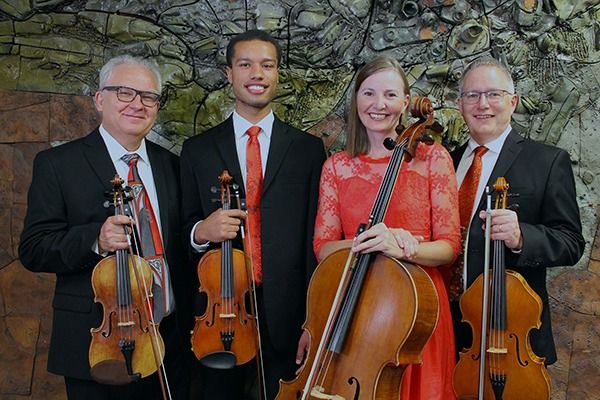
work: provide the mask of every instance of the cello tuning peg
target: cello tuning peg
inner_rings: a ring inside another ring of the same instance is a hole
[[[434,121],[428,128],[434,132],[439,134],[443,132],[444,128],[443,127],[438,121]]]
[[[385,139],[383,143],[386,148],[386,149],[390,150],[390,151],[394,149],[396,145],[396,142],[392,139],[388,137],[388,138]]]
[[[419,140],[419,141],[424,143],[428,145],[432,145],[434,142],[434,140],[432,136],[428,134],[423,134]]]

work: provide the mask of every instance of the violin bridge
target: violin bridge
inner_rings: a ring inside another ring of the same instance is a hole
[[[222,313],[218,315],[220,316],[218,317],[223,318],[228,318],[232,319],[236,318],[236,314],[232,313],[228,313],[224,314]]]
[[[124,321],[122,322],[118,322],[117,325],[119,327],[130,327],[135,325],[136,324],[132,321]]]
[[[498,354],[507,354],[508,352],[507,348],[506,348],[491,347],[487,349],[487,353]]]

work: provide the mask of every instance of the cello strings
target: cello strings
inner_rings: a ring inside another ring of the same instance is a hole
[[[404,158],[404,151],[409,139],[403,139],[400,143],[395,146],[389,163],[379,188],[375,203],[370,214],[367,229],[376,224],[383,221],[389,202],[385,202],[384,199],[389,197],[395,186],[391,181],[397,177]],[[333,326],[338,321],[342,299],[337,300],[341,287],[345,288],[343,296],[345,298],[347,294],[348,283],[343,280],[352,280],[352,278],[346,278],[346,270],[345,270],[336,295],[336,301],[332,305],[332,310],[323,334],[321,342],[325,341],[329,342],[331,338]],[[322,388],[325,388],[325,382],[334,360],[336,353],[328,349],[324,356],[320,355],[323,350],[320,345],[320,351],[316,360],[323,358],[323,362],[318,364],[318,370],[316,381]],[[336,321],[330,324],[330,320],[333,314]],[[351,254],[350,259],[354,261],[357,258]],[[306,386],[308,388],[312,373],[312,371]]]

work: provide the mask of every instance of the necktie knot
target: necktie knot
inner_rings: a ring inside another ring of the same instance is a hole
[[[476,157],[481,158],[488,150],[488,148],[484,146],[478,146],[474,151],[474,157]]]
[[[247,129],[246,133],[250,138],[251,139],[257,137],[261,130],[262,129],[258,126],[251,126],[251,127]]]
[[[127,163],[130,167],[133,166],[137,165],[137,161],[139,160],[139,156],[137,153],[134,153],[130,154],[126,154],[121,157],[122,160]]]

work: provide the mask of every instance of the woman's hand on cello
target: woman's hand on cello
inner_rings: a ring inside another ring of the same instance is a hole
[[[361,253],[381,252],[387,256],[402,259],[411,259],[417,252],[419,242],[417,238],[413,236],[409,232],[402,229],[390,229],[383,222],[374,226],[357,236],[353,243],[352,251],[356,253],[363,252]]]

